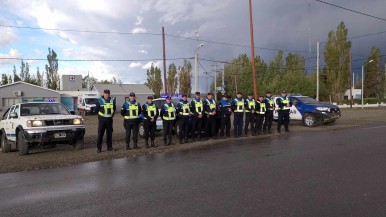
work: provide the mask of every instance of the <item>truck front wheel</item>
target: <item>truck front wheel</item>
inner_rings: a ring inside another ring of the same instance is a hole
[[[22,131],[20,130],[17,135],[17,139],[16,137],[17,142],[17,146],[19,151],[19,155],[28,155],[29,151],[28,150],[28,143],[25,141],[24,136]]]
[[[314,114],[313,114],[307,113],[309,114],[305,114],[303,122],[306,127],[314,127],[318,125],[320,121],[319,120]]]
[[[2,151],[3,153],[7,153],[11,151],[11,146],[7,138],[5,133],[3,132],[1,135],[1,145]]]

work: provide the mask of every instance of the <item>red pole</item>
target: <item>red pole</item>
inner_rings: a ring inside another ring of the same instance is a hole
[[[166,95],[167,93],[167,87],[166,72],[166,59],[165,44],[165,36],[164,27],[162,27],[162,31],[163,45],[163,60],[164,76],[164,91]]]
[[[254,89],[254,96],[257,101],[258,96],[258,92],[256,78],[255,60],[254,47],[254,41],[253,26],[252,9],[252,2],[253,1],[249,0],[249,6],[250,24],[250,29],[251,45],[251,49],[252,69],[252,73]]]

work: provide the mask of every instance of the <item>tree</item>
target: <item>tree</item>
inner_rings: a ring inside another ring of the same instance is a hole
[[[158,67],[154,67],[153,63],[150,68],[150,69],[147,70],[147,82],[144,84],[146,85],[155,93],[155,97],[159,97],[161,95],[161,91],[163,87],[162,81],[161,78],[161,71]]]
[[[11,74],[8,79],[8,83],[10,84],[13,83]]]
[[[1,85],[5,85],[8,84],[8,76],[6,74],[2,74],[1,81]]]
[[[179,80],[179,85],[180,83],[179,89],[179,93],[191,94],[192,89],[191,82],[191,76],[192,66],[190,62],[190,61],[185,59],[184,62],[184,64],[182,68],[179,68],[180,73]]]
[[[22,80],[20,78],[17,74],[16,67],[14,64],[13,69],[13,82],[17,82]]]
[[[39,67],[37,67],[36,80],[36,85],[41,86],[43,85],[43,77],[41,73],[40,72]]]
[[[177,77],[177,72],[176,67],[174,63],[173,63],[169,65],[168,75],[167,82],[167,90],[168,90],[170,94],[175,94],[177,89],[178,81],[176,75]]]
[[[328,35],[328,40],[324,51],[326,66],[326,86],[328,90],[334,101],[341,102],[343,101],[345,92],[349,86],[350,66],[351,46],[351,42],[347,40],[347,35],[348,31],[343,21],[338,26],[336,32],[330,31]]]
[[[364,96],[367,97],[375,97],[379,100],[377,101],[380,102],[381,96],[383,97],[384,88],[383,87],[384,76],[381,72],[381,53],[379,48],[373,46],[370,56],[366,62],[365,66],[364,87]]]
[[[54,50],[51,50],[51,48],[48,48],[49,54],[48,52],[47,58],[48,64],[45,65],[47,80],[47,86],[49,89],[56,90],[59,88],[59,83],[58,66],[58,62],[57,55]]]

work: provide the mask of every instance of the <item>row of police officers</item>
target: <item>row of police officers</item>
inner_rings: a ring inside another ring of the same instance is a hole
[[[207,140],[211,137],[216,139],[218,129],[221,138],[231,138],[231,115],[234,114],[233,127],[233,135],[235,138],[247,136],[250,129],[252,136],[272,133],[272,127],[273,117],[275,109],[278,111],[278,117],[277,132],[281,133],[281,126],[284,125],[285,132],[289,132],[288,126],[291,103],[285,91],[281,91],[281,96],[276,99],[276,106],[271,92],[267,92],[265,96],[259,96],[257,100],[253,99],[253,94],[248,94],[248,97],[244,99],[242,93],[238,92],[235,99],[230,100],[228,95],[223,95],[219,103],[214,100],[212,93],[208,93],[205,99],[202,101],[200,92],[195,92],[195,97],[189,104],[186,93],[177,105],[173,104],[170,96],[166,96],[166,103],[159,108],[153,103],[153,96],[148,96],[145,104],[141,106],[136,100],[135,92],[129,93],[129,99],[122,105],[121,114],[124,119],[123,125],[126,131],[125,141],[126,145],[126,150],[139,149],[138,142],[139,125],[141,122],[140,115],[143,115],[145,148],[156,147],[155,141],[156,123],[158,117],[161,116],[163,123],[163,140],[165,146],[172,145],[172,133],[178,117],[179,131],[179,144]],[[105,131],[106,133],[107,151],[116,151],[112,146],[113,119],[116,108],[115,99],[110,98],[110,90],[105,90],[103,95],[98,101],[96,108],[98,115],[98,127],[97,150],[99,154],[102,150],[102,144]],[[133,146],[129,145],[133,140]]]

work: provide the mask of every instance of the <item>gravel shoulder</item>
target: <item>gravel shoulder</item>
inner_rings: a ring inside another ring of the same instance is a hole
[[[106,146],[102,145],[104,150],[100,155],[96,153],[97,120],[97,116],[85,116],[86,123],[85,148],[82,150],[74,150],[71,146],[65,145],[59,145],[54,149],[37,150],[26,156],[19,156],[17,151],[14,150],[10,153],[4,153],[0,152],[0,173],[5,173],[32,170],[39,169],[60,167],[90,162],[130,157],[136,157],[140,156],[179,150],[186,150],[205,147],[215,145],[221,145],[225,140],[220,139],[179,145],[176,136],[173,141],[175,145],[166,147],[162,146],[162,136],[159,134],[156,139],[156,144],[161,146],[156,148],[145,149],[143,139],[140,139],[139,145],[142,149],[128,151],[124,150],[124,143],[125,131],[123,127],[123,122],[121,117],[117,115],[114,119],[113,147],[119,149],[115,152],[105,152]],[[369,125],[386,123],[386,108],[380,107],[378,108],[370,108],[362,109],[358,108],[350,109],[342,109],[342,117],[336,123],[310,128],[304,127],[301,122],[293,121],[290,124],[291,133],[295,133],[313,131],[334,130]],[[275,138],[273,137],[282,136],[285,134],[274,134],[255,137],[249,137],[229,140],[241,143],[246,140],[253,140]]]

